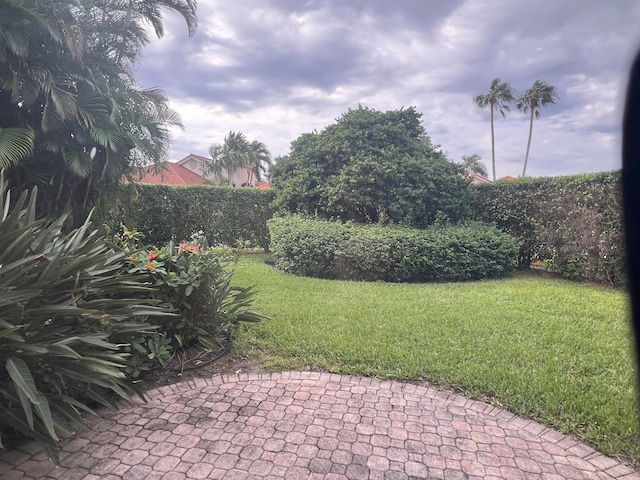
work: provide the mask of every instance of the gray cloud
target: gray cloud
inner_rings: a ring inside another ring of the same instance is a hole
[[[472,105],[471,96],[487,90],[492,79],[500,76],[522,92],[539,78],[557,86],[561,102],[545,110],[535,124],[529,171],[533,175],[568,174],[619,168],[621,106],[627,71],[639,42],[640,5],[634,0],[603,2],[599,0],[494,0],[490,1],[382,0],[248,0],[241,2],[208,1],[199,3],[199,30],[191,39],[177,15],[167,17],[167,37],[150,45],[138,73],[142,86],[162,86],[183,118],[187,131],[176,131],[172,149],[173,161],[191,152],[206,155],[209,143],[220,141],[229,130],[239,130],[267,145],[275,155],[287,153],[290,142],[306,131],[323,128],[348,109],[361,104],[381,110],[412,106],[424,113],[423,122],[434,143],[439,144],[457,162],[463,154],[478,153],[490,164],[489,113]],[[516,111],[495,122],[498,175],[519,175],[528,131],[528,117]]]

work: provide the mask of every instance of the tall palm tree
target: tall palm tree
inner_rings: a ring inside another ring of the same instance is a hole
[[[518,97],[516,104],[516,108],[525,113],[530,113],[530,120],[529,133],[522,176],[526,177],[526,171],[530,149],[534,116],[537,120],[540,116],[540,108],[550,105],[554,105],[559,98],[554,86],[544,81],[536,80],[531,87]]]
[[[487,177],[488,173],[486,167],[482,161],[481,163],[481,157],[475,153],[471,155],[462,155],[462,165],[467,173],[467,174],[474,173]]]
[[[489,92],[485,94],[476,94],[473,98],[474,103],[481,108],[489,107],[490,111],[491,131],[492,157],[492,166],[493,180],[496,181],[495,157],[494,122],[494,111],[498,111],[504,118],[509,109],[509,104],[515,102],[515,92],[508,82],[501,82],[501,78],[495,78],[491,83]]]

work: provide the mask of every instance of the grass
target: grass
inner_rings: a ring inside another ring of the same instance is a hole
[[[320,280],[286,275],[265,264],[266,255],[242,256],[237,268],[234,282],[243,286],[256,284],[259,292],[257,306],[272,319],[243,327],[238,335],[238,348],[243,354],[260,353],[267,357],[267,368],[274,370],[319,370],[339,373],[428,382],[457,391],[469,397],[483,399],[515,413],[533,418],[589,443],[606,454],[625,458],[636,464],[640,461],[640,437],[633,352],[626,294],[606,288],[522,274],[509,279],[455,284],[392,284]]]

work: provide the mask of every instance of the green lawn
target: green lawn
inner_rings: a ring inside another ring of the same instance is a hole
[[[640,462],[640,435],[627,297],[624,293],[604,288],[523,274],[504,280],[451,284],[396,284],[332,281],[291,276],[275,270],[264,263],[266,255],[243,256],[238,264],[234,283],[245,286],[255,284],[259,292],[257,306],[272,319],[260,323],[244,326],[238,334],[237,347],[242,354],[266,354],[268,368],[272,370],[316,370],[410,380],[425,380],[536,419],[590,443],[606,454],[623,456]]]

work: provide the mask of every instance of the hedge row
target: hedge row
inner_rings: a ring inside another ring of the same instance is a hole
[[[622,285],[626,283],[626,258],[624,242],[622,209],[621,172],[617,171],[601,173],[562,177],[524,179],[478,185],[474,211],[476,220],[493,223],[517,239],[520,245],[519,263],[524,266],[537,259],[543,260],[549,269],[566,277]]]
[[[274,255],[277,267],[289,273],[320,278],[404,282],[427,281],[461,281],[500,277],[510,272],[515,265],[518,248],[516,243],[511,237],[492,226],[476,223],[457,226],[435,226],[422,230],[391,226],[367,226],[358,224],[309,219],[296,216],[277,217],[268,222],[271,238],[271,249]]]
[[[181,187],[162,185],[149,185],[127,184],[122,186],[120,194],[114,205],[112,215],[108,222],[114,228],[118,228],[121,223],[130,228],[134,227],[145,235],[145,241],[150,244],[165,245],[172,239],[180,241],[189,239],[195,232],[202,231],[211,245],[221,244],[235,246],[268,248],[269,239],[266,221],[273,216],[273,210],[271,206],[274,196],[272,191],[249,188],[238,188],[203,185]]]

